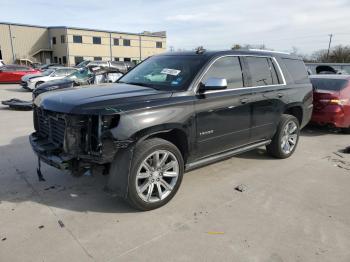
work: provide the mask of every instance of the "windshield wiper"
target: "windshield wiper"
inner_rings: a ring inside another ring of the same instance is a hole
[[[145,87],[149,87],[154,89],[158,89],[154,87],[154,85],[146,83],[138,82],[124,82],[120,81],[119,83],[123,83],[132,85],[136,85]]]

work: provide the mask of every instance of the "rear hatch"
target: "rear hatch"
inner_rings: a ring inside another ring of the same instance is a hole
[[[340,98],[341,94],[341,92],[347,85],[349,80],[343,79],[320,78],[311,78],[311,84],[312,82],[314,93],[313,91],[314,99],[314,109],[315,111],[319,111],[323,109],[328,105],[340,104],[339,103]]]

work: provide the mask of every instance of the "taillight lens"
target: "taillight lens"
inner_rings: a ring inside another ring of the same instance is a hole
[[[330,102],[330,104],[342,105],[346,105],[349,101],[349,99],[331,99]]]
[[[327,104],[338,105],[345,105],[349,103],[349,99],[320,99],[319,102]]]

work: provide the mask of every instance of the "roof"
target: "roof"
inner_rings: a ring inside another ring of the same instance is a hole
[[[350,75],[342,74],[320,74],[316,75],[310,75],[309,77],[312,79],[341,79],[350,80]]]
[[[135,33],[119,31],[103,30],[99,29],[83,28],[78,27],[62,26],[43,26],[27,24],[16,23],[4,22],[0,22],[0,24],[10,25],[19,26],[33,27],[51,29],[68,29],[79,30],[90,31],[101,32],[110,33],[125,34],[142,36],[157,37],[166,38],[166,31],[153,32],[145,31],[141,33]]]
[[[238,49],[236,50],[229,50],[213,51],[215,50],[206,51],[199,53],[195,51],[172,52],[168,52],[160,54],[157,56],[162,56],[166,55],[175,56],[183,55],[190,56],[204,56],[209,58],[210,57],[226,55],[246,55],[263,56],[280,57],[285,58],[300,59],[301,61],[301,58],[295,55],[279,52],[264,50],[254,50]]]

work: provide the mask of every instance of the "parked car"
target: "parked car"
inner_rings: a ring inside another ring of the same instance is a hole
[[[67,169],[76,175],[83,174],[88,168],[93,171],[102,168],[109,174],[108,188],[120,196],[126,198],[131,205],[140,210],[151,210],[166,204],[176,193],[181,183],[184,172],[264,145],[270,155],[277,158],[287,158],[293,154],[299,140],[299,130],[309,122],[312,112],[312,87],[303,61],[295,56],[278,52],[234,50],[230,51],[208,52],[201,49],[194,52],[176,52],[153,56],[145,60],[121,78],[117,83],[97,88],[81,88],[74,90],[48,92],[37,97],[34,102],[34,123],[35,131],[30,137],[30,142],[39,159],[56,168]],[[38,175],[42,175],[39,168]]]
[[[40,70],[44,70],[52,68],[64,67],[64,65],[56,63],[52,63],[48,64],[45,64],[41,65],[38,67]]]
[[[48,69],[40,72],[39,73],[31,74],[24,75],[21,79],[21,83],[20,84],[22,87],[23,88],[27,90],[31,90],[28,87],[28,82],[29,80],[37,77],[46,76],[50,75],[54,70],[53,67],[52,69]]]
[[[0,83],[20,83],[22,76],[23,76],[27,74],[40,73],[41,71],[29,67],[17,65],[6,65],[1,67],[0,68]]]
[[[72,74],[62,79],[58,80],[50,81],[42,84],[33,91],[33,98],[45,92],[49,91],[58,90],[62,90],[76,86],[81,86],[94,84],[109,83],[116,82],[123,74],[118,70],[114,68],[106,68],[104,69],[98,66],[96,67],[91,66],[91,67],[80,68],[79,71]]]
[[[0,59],[0,67],[4,66],[5,64],[2,59],[1,61]]]
[[[328,125],[333,127],[340,128],[346,133],[350,133],[350,75],[314,75],[309,77],[313,85],[314,91],[314,109],[311,122],[321,125]]]
[[[93,68],[100,67],[104,69],[114,69],[119,71],[124,74],[136,65],[132,62],[124,61],[90,61],[86,60],[77,65],[77,67],[84,67]]]
[[[48,71],[51,73],[47,73],[41,76],[33,77],[28,80],[26,84],[28,90],[33,90],[42,84],[50,81],[62,79],[78,71],[79,70],[75,68],[71,68],[63,67],[62,68],[58,68],[50,70]]]
[[[33,98],[37,97],[39,95],[48,91],[52,91],[61,89],[65,89],[70,88],[75,86],[86,85],[93,83],[94,75],[88,68],[80,68],[75,72],[61,79],[55,80],[50,81],[42,84],[33,90]]]

